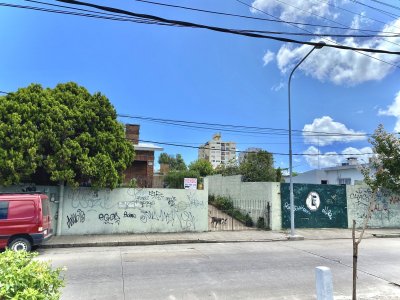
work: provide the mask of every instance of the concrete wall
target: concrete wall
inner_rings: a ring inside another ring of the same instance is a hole
[[[137,189],[121,188],[113,190],[103,190],[96,192],[88,188],[71,189],[67,188],[65,193],[62,228],[62,234],[66,235],[126,233],[182,232],[190,231],[199,232],[208,230],[208,219],[207,190],[148,189]]]
[[[372,215],[367,225],[372,228],[400,228],[400,196],[385,192],[377,194],[377,202],[373,209]],[[365,186],[346,186],[348,214],[348,220],[349,228],[351,228],[353,219],[356,220],[357,227],[361,227],[367,214],[368,206],[372,196],[370,189]]]
[[[209,195],[230,197],[233,202],[235,207],[240,208],[250,213],[254,223],[257,222],[258,217],[263,216],[263,209],[266,208],[268,201],[271,206],[271,220],[270,224],[272,230],[280,230],[282,222],[281,216],[280,183],[268,182],[241,182],[241,175],[231,176],[214,175],[214,176],[207,176],[209,186],[208,187]]]
[[[90,188],[83,188],[73,189],[66,186],[64,192],[63,215],[61,235],[102,234],[123,233],[184,232],[188,231],[197,232],[208,231],[208,198],[207,185],[205,181],[205,190],[153,189],[140,189],[120,188],[112,190],[105,190],[95,191]],[[28,187],[30,191],[36,191],[46,193],[50,198],[52,214],[52,225],[55,234],[57,227],[59,196],[59,186],[52,186],[19,185],[10,187],[0,187],[0,192],[24,192]]]

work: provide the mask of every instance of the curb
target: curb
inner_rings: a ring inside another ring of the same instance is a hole
[[[398,238],[400,237],[400,233],[392,233],[390,234],[372,234],[374,237],[379,238]]]
[[[140,246],[161,245],[180,244],[217,243],[234,243],[257,242],[266,242],[283,241],[287,241],[286,237],[281,239],[274,239],[252,240],[199,240],[176,240],[154,241],[125,241],[101,242],[97,242],[89,243],[85,242],[79,243],[67,243],[47,244],[43,244],[38,247],[41,249],[68,248],[89,247],[98,247],[133,246]]]

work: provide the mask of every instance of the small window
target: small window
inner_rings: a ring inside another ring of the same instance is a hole
[[[8,215],[8,210],[9,202],[7,201],[1,201],[0,204],[0,220],[5,219],[7,219]]]
[[[328,184],[328,180],[321,180],[321,184]]]
[[[338,179],[339,183],[339,184],[350,185],[351,185],[351,178],[340,178]]]
[[[42,199],[42,215],[44,216],[48,216],[50,215],[49,206],[49,200],[47,199]]]

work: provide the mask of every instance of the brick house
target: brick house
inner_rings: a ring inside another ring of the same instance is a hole
[[[153,187],[154,163],[154,151],[163,151],[163,148],[154,145],[149,143],[140,143],[139,141],[140,125],[132,124],[126,124],[125,131],[126,138],[133,143],[135,151],[135,157],[134,161],[124,172],[125,178],[123,183],[128,184],[134,177],[137,181],[137,186],[143,188],[149,188]]]

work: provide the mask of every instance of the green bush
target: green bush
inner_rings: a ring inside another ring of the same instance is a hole
[[[267,227],[265,223],[265,219],[263,217],[259,217],[257,221],[256,227],[260,229],[266,229]]]
[[[22,300],[55,300],[60,298],[61,294],[59,290],[64,286],[64,280],[61,274],[63,268],[52,269],[49,262],[43,262],[32,259],[39,254],[23,251],[19,251],[15,252],[10,250],[6,250],[2,253],[0,253],[0,299],[3,300],[9,299]]]

